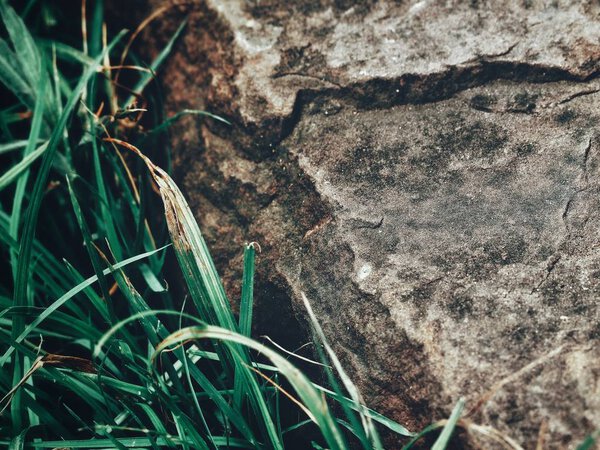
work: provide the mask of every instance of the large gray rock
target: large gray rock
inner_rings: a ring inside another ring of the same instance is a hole
[[[371,406],[414,428],[445,416],[459,397],[466,397],[472,423],[492,426],[526,448],[575,448],[577,442],[600,425],[600,312],[595,302],[600,292],[600,146],[599,131],[600,5],[591,1],[318,1],[212,0],[192,5],[187,30],[163,75],[168,108],[201,107],[224,115],[236,124],[232,127],[187,121],[174,132],[179,173],[234,295],[241,242],[255,240],[262,244],[259,307],[264,323],[293,321],[285,305],[289,298],[300,316],[299,292],[306,292],[334,346]],[[471,428],[471,443],[494,449],[492,442]],[[183,14],[176,12],[161,25],[166,36]],[[160,40],[155,30],[146,41]]]

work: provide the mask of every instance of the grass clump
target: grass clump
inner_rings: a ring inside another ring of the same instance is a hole
[[[108,40],[101,0],[97,0],[80,21],[83,39],[77,43],[46,38],[60,21],[51,2],[30,0],[18,14],[6,1],[0,1],[3,37],[0,41],[0,78],[4,91],[0,114],[2,172],[0,176],[0,309],[0,390],[5,393],[0,406],[0,444],[14,448],[281,448],[292,447],[301,435],[310,435],[314,448],[383,448],[377,430],[384,427],[405,438],[407,449],[420,437],[364,406],[359,394],[337,360],[313,316],[316,334],[324,349],[322,357],[331,390],[315,384],[279,352],[251,338],[255,245],[245,245],[240,315],[235,317],[200,230],[183,196],[168,174],[169,156],[159,136],[184,113],[217,117],[201,111],[184,111],[170,118],[162,118],[160,94],[153,80],[185,25],[185,21],[155,60],[146,66],[128,52],[133,36],[121,31]],[[461,413],[458,409],[447,423],[434,448],[444,448]],[[179,289],[165,268],[177,260],[186,289]],[[28,16],[32,25],[26,26],[22,16]]]

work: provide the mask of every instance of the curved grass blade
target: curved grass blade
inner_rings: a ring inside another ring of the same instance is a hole
[[[164,350],[172,346],[188,340],[199,339],[213,339],[230,344],[239,344],[257,351],[271,360],[271,361],[288,380],[312,416],[311,418],[319,427],[330,449],[347,449],[347,444],[332,415],[323,396],[313,387],[309,379],[286,359],[271,349],[247,337],[223,328],[208,325],[201,327],[191,327],[185,328],[171,335],[159,345],[152,356],[151,362]],[[238,359],[243,360],[236,346],[231,346],[232,354]]]
[[[358,408],[362,406],[362,410],[365,415],[397,434],[408,437],[413,437],[417,435],[403,426],[389,418],[369,408],[362,405],[357,405],[353,400],[321,386],[313,383],[313,386],[317,389],[341,404],[353,409],[358,410]]]
[[[147,138],[164,130],[171,126],[175,122],[184,116],[193,115],[209,117],[231,126],[231,122],[215,114],[206,111],[200,110],[185,109],[180,111],[171,117],[167,118],[164,122],[152,129],[148,131],[148,135],[145,137]]]
[[[408,450],[413,449],[413,447],[421,438],[430,433],[443,428],[446,423],[446,419],[442,421],[436,422],[426,427],[413,436],[413,438],[406,444],[402,448],[402,450]]]
[[[90,277],[70,290],[50,305],[33,321],[24,329],[22,333],[15,338],[14,342],[18,343],[22,342],[29,333],[55,311],[64,304],[76,295],[97,281],[98,279],[97,274]],[[115,264],[112,268],[104,269],[103,274],[108,275],[113,271],[148,257],[172,245],[168,244],[158,249],[132,257]],[[3,366],[14,351],[14,347],[10,347],[0,359],[0,367]]]
[[[151,64],[149,72],[142,72],[140,79],[133,89],[133,92],[138,95],[142,93],[146,87],[155,76],[156,72],[171,52],[175,42],[182,32],[187,23],[187,18],[180,25],[165,47],[161,51]],[[123,109],[126,109],[132,105],[136,97],[135,95],[131,95],[125,103]]]

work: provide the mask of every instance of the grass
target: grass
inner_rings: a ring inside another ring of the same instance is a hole
[[[89,11],[84,0],[81,10],[85,17],[62,17],[51,1],[24,1],[18,14],[7,2],[0,0],[3,37],[0,41],[0,81],[4,90],[0,107],[0,157],[3,167],[0,180],[0,391],[5,393],[0,405],[0,445],[12,448],[173,448],[196,449],[233,448],[289,448],[302,439],[317,449],[384,448],[378,432],[395,433],[409,450],[427,433],[442,431],[432,445],[435,450],[446,448],[464,406],[460,401],[449,420],[435,423],[417,434],[366,407],[359,393],[329,346],[305,298],[328,386],[317,385],[290,361],[289,355],[251,338],[255,244],[245,245],[240,314],[234,314],[205,242],[186,201],[168,173],[169,156],[164,137],[170,125],[184,115],[223,120],[208,112],[184,110],[170,118],[162,115],[160,91],[154,77],[185,26],[184,21],[157,58],[146,64],[128,51],[137,33],[105,35],[103,1],[97,0]],[[62,35],[58,24],[65,21],[81,32],[66,34],[64,41],[49,37]]]

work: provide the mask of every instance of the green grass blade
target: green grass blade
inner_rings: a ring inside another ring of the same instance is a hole
[[[14,285],[13,301],[15,306],[29,305],[32,301],[31,292],[27,290],[29,282],[29,267],[34,235],[21,239],[17,259],[15,252],[11,253],[11,259],[13,263]],[[8,171],[0,180],[0,186],[3,181],[8,183],[20,173],[27,169],[29,164],[46,151],[47,147],[42,146],[37,151],[29,152],[37,139],[39,134],[43,115],[47,81],[45,77],[39,80],[38,92],[40,96],[36,102],[35,107],[36,115],[32,124],[30,139],[23,160]],[[24,26],[14,11],[4,3],[0,3],[0,13],[12,39],[18,37]],[[13,421],[15,430],[21,430],[26,419],[21,400],[21,390],[15,394],[11,406],[11,417]],[[22,354],[13,359],[13,384],[17,384],[26,372],[26,362]],[[14,338],[20,333],[24,326],[23,317],[18,316],[11,323],[12,327],[11,334]],[[17,202],[13,221],[18,220],[17,213],[20,213],[20,203],[24,187],[23,183],[15,193],[21,197],[14,197]],[[13,222],[12,232],[16,231],[14,227],[18,227],[18,223]],[[26,51],[27,44],[23,44],[22,52]],[[38,66],[36,70],[42,70]]]
[[[27,147],[27,146],[30,141],[31,140],[17,140],[15,141],[9,142],[2,144],[0,144],[0,154],[6,153],[17,150]],[[34,144],[40,144],[44,141],[39,140]],[[35,118],[35,114],[34,112],[34,116]]]
[[[415,433],[411,432],[406,428],[398,423],[367,407],[364,407],[363,411],[365,415],[397,434],[408,437],[414,437]],[[340,394],[313,383],[313,386],[317,389],[341,404],[356,410],[362,405],[357,405],[354,401]]]
[[[72,184],[70,177],[66,177],[67,185],[74,213],[84,240],[84,244],[94,271],[98,278],[98,283],[101,289],[102,294],[109,307],[109,311],[111,311],[111,300],[108,285],[103,270],[100,258],[94,247],[89,229],[85,220],[80,206],[74,191],[73,192]]]
[[[329,344],[307,298],[304,293],[300,293],[309,317],[311,325],[318,339],[325,349],[343,384],[356,406],[361,420],[361,424],[357,421],[354,414],[342,403],[342,406],[351,422],[353,428],[357,436],[361,441],[364,448],[373,448],[379,450],[384,449],[371,419],[365,412],[364,402],[357,388],[345,371],[335,353]],[[332,382],[333,386],[337,389],[337,383]]]
[[[14,10],[3,0],[0,4],[0,13],[5,27],[12,42],[17,59],[21,65],[23,73],[28,81],[31,87],[35,86],[38,84],[42,69],[41,59],[33,38],[22,20]]]
[[[239,321],[239,329],[241,334],[249,337],[251,334],[252,321],[253,301],[254,278],[255,264],[255,251],[254,244],[252,243],[245,246],[244,253],[244,263],[243,280],[242,284]]]
[[[26,440],[26,436],[30,428],[31,427],[28,427],[25,429],[20,433],[12,439],[8,447],[8,450],[23,450],[25,447]]]
[[[27,155],[18,163],[14,165],[0,177],[0,192],[21,176],[38,158],[44,154],[48,147],[48,143],[44,143],[35,150]]]
[[[199,369],[195,365],[191,364],[189,366],[191,376],[215,404],[218,409],[244,437],[249,442],[258,447],[258,443],[253,435],[252,431],[240,411],[232,408],[227,400],[221,393]]]
[[[148,264],[141,264],[139,268],[148,286],[152,292],[158,293],[162,293],[167,292],[167,288],[162,286],[161,282],[158,279]]]
[[[96,0],[93,4],[93,9],[90,22],[91,26],[90,28],[89,51],[90,55],[94,57],[101,53],[102,47],[102,36],[101,38],[104,20],[104,0]]]
[[[319,427],[330,449],[347,449],[347,444],[334,419],[324,399],[312,385],[309,379],[286,359],[271,349],[247,337],[223,328],[207,325],[203,327],[190,327],[182,329],[165,339],[157,348],[151,359],[153,361],[164,350],[185,341],[196,339],[212,339],[230,344],[239,344],[257,351],[269,359],[288,380],[304,405],[309,416]],[[244,359],[237,350],[237,346],[232,346],[232,354],[239,359]]]
[[[113,250],[114,254],[117,259],[122,259],[123,256],[120,242],[109,206],[111,204],[108,196],[100,161],[100,150],[96,139],[92,139],[93,160],[96,185],[100,199],[100,204],[102,219],[102,224],[106,231],[106,236],[110,245]]]
[[[94,64],[94,59],[84,53],[83,52],[64,43],[58,42],[54,40],[49,41],[49,40],[40,39],[38,42],[41,49],[47,51],[53,48],[55,49],[57,57],[67,62],[78,64],[86,66]]]
[[[176,254],[192,297],[204,321],[231,330],[237,330],[230,304],[206,244],[194,217],[182,193],[167,173],[153,163],[137,149],[123,142],[117,142],[137,152],[147,165],[153,177],[159,188],[164,205],[167,223]]]
[[[427,426],[412,437],[410,441],[402,447],[402,450],[411,450],[414,446],[422,437],[443,427],[446,422],[444,421],[440,421]]]
[[[33,321],[32,321],[14,341],[17,343],[21,343],[30,332],[47,318],[55,311],[76,295],[97,281],[98,277],[95,275],[90,277],[83,282],[74,287],[50,305]],[[109,275],[112,271],[117,270],[128,265],[148,257],[166,248],[169,244],[158,249],[131,257],[116,264],[111,268],[105,269],[103,272],[104,275]],[[14,351],[14,347],[10,347],[0,359],[0,367],[3,366]]]
[[[465,403],[465,401],[462,397],[457,403],[452,412],[446,424],[442,430],[438,438],[433,445],[432,450],[444,450],[447,446],[453,433],[457,423],[462,413]]]
[[[245,245],[244,254],[244,265],[239,320],[239,329],[241,334],[250,338],[252,323],[253,298],[254,278],[254,261],[255,253],[254,244]],[[237,409],[241,409],[244,396],[244,391],[243,387],[244,381],[242,374],[238,371],[243,370],[238,368],[235,373],[234,390],[234,403]]]
[[[31,128],[24,152],[24,159],[25,159],[36,153],[35,146],[39,137],[43,123],[45,102],[45,94],[47,87],[47,82],[45,77],[41,77],[36,92],[36,98]],[[14,195],[9,226],[9,235],[17,241],[21,215],[22,205],[29,176],[29,171],[27,171],[25,176],[19,179]],[[11,266],[13,269],[13,275],[16,280],[16,269],[18,265],[17,250],[15,249],[10,251],[11,259]],[[38,150],[42,154],[44,147],[45,143]]]
[[[582,442],[577,446],[576,450],[592,450],[595,448],[597,441],[600,436],[600,430],[599,430],[595,432],[586,437],[583,442]]]
[[[9,48],[5,41],[0,39],[0,82],[16,96],[20,101],[23,104],[30,108],[33,107],[34,101],[33,88],[27,84],[23,76],[20,72],[20,68],[17,66],[16,57],[13,52]]]

